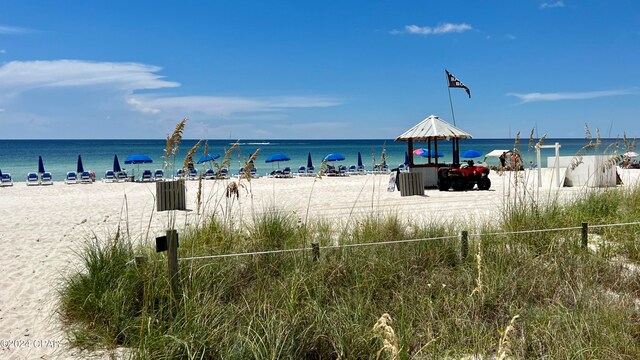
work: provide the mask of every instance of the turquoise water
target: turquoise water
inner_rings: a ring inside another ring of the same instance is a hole
[[[124,165],[125,158],[133,154],[143,154],[152,158],[154,163],[140,165],[140,170],[162,168],[163,164],[162,156],[166,144],[164,140],[0,140],[0,171],[11,173],[15,181],[25,180],[27,172],[37,172],[39,154],[43,157],[45,170],[52,173],[54,180],[59,181],[64,179],[66,172],[76,170],[77,157],[81,154],[85,170],[93,170],[101,179],[105,171],[112,168],[114,154],[117,154],[122,167],[138,172],[138,165]],[[367,169],[371,169],[374,163],[380,163],[382,151],[385,147],[387,163],[392,167],[404,162],[407,143],[381,139],[369,140],[240,140],[240,155],[233,153],[230,169],[231,173],[237,173],[240,166],[253,151],[261,150],[255,166],[261,175],[279,167],[290,166],[294,171],[301,165],[306,165],[308,152],[312,154],[313,165],[317,166],[328,153],[341,153],[346,159],[341,163],[347,165],[356,164],[358,152],[361,152],[364,165]],[[513,139],[473,139],[460,142],[460,150],[475,149],[485,154],[495,149],[511,149],[515,146]],[[562,147],[560,151],[561,156],[573,156],[589,141],[584,139],[545,139],[545,146],[558,142]],[[221,154],[232,145],[232,140],[209,140],[209,152]],[[447,141],[439,141],[438,151],[444,153],[441,162],[451,162],[451,143]],[[197,141],[184,139],[175,165],[181,165],[186,153]],[[276,153],[283,153],[289,156],[292,160],[278,164],[265,163],[266,157]],[[526,165],[530,161],[535,161],[535,151],[527,150],[528,138],[522,141],[520,146]],[[542,167],[546,162],[546,157],[554,155],[554,149],[542,149]],[[615,143],[616,139],[604,139],[599,151],[602,154],[609,144]],[[194,157],[196,161],[203,153],[205,147],[201,147]],[[416,157],[416,163],[426,163],[426,158]],[[426,143],[416,143],[413,148],[426,147]],[[621,144],[618,153],[626,152]],[[613,145],[607,153],[611,153],[616,149]]]

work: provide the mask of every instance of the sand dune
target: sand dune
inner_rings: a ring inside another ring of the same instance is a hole
[[[167,213],[155,213],[154,208],[155,185],[151,183],[96,183],[88,185],[67,185],[57,181],[53,186],[27,187],[23,182],[0,190],[2,205],[0,209],[0,242],[4,248],[0,255],[0,262],[3,275],[0,279],[0,324],[1,358],[39,358],[48,359],[78,357],[78,352],[68,349],[55,312],[57,299],[56,288],[64,274],[80,266],[74,254],[86,241],[96,237],[98,241],[115,232],[118,227],[135,242],[146,242],[162,234],[167,226]],[[373,175],[338,177],[279,179],[264,178],[242,183],[239,199],[228,199],[223,196],[228,181],[204,181],[205,213],[225,211],[237,218],[247,218],[275,207],[293,212],[302,220],[308,215],[309,219],[326,218],[340,224],[371,212],[396,213],[413,221],[452,221],[468,223],[470,229],[484,221],[493,221],[499,217],[504,206],[515,194],[515,187],[526,189],[529,200],[553,197],[569,198],[585,191],[581,188],[536,188],[534,175],[526,171],[518,182],[514,177],[491,174],[492,188],[488,191],[444,192],[429,190],[422,196],[401,197],[399,191],[387,192],[388,175]],[[179,229],[202,220],[196,211],[180,212],[176,224]],[[190,180],[187,184],[188,207],[194,209],[198,183]],[[636,184],[640,171],[619,170],[626,185]]]

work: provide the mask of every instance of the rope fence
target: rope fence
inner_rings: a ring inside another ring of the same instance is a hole
[[[463,261],[468,257],[469,236],[479,237],[494,236],[501,236],[568,231],[581,230],[580,248],[586,249],[588,245],[588,234],[589,226],[587,222],[582,222],[581,226],[559,228],[524,230],[507,232],[485,233],[475,233],[471,234],[467,231],[462,231],[457,235],[444,236],[427,238],[407,239],[366,243],[358,243],[337,245],[321,246],[316,242],[311,243],[311,247],[288,249],[247,252],[201,256],[178,258],[178,236],[176,230],[168,230],[164,240],[165,250],[158,250],[158,244],[155,251],[168,250],[168,277],[172,299],[179,295],[179,261],[192,261],[209,260],[234,257],[306,252],[311,250],[314,261],[318,261],[320,257],[320,249],[331,250],[349,248],[392,245],[432,241],[455,240],[460,241],[460,256]],[[602,228],[640,225],[640,221],[623,223],[591,225],[591,228]],[[137,256],[128,263],[140,268],[144,268],[146,261],[145,256]]]
[[[443,240],[463,240],[463,246],[469,236],[473,237],[494,236],[502,236],[526,234],[554,232],[576,230],[582,230],[582,238],[581,246],[586,248],[587,242],[588,228],[599,228],[640,225],[640,222],[633,222],[610,224],[589,225],[584,223],[580,226],[557,228],[525,230],[506,232],[484,233],[470,233],[463,231],[458,235],[454,235],[438,237],[385,241],[368,243],[362,243],[322,246],[316,244],[312,244],[312,248],[307,247],[290,249],[262,251],[235,253],[180,258],[181,261],[186,261],[205,260],[221,258],[249,256],[272,254],[301,252],[312,250],[316,252],[320,250],[333,250],[343,248],[348,248],[402,244],[420,242]]]

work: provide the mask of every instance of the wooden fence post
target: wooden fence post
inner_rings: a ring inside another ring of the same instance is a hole
[[[461,239],[461,258],[463,262],[466,258],[468,254],[468,231],[464,230],[465,231],[461,231],[460,235]]]
[[[581,237],[581,247],[583,248],[587,248],[588,242],[588,223],[586,222],[582,222]]]
[[[176,297],[179,293],[179,278],[178,271],[179,273],[178,260],[178,235],[176,230],[172,229],[166,231],[167,242],[168,268],[168,273],[170,288],[171,295],[171,299],[176,299]]]
[[[320,248],[319,243],[314,243],[316,242],[312,243],[312,247],[313,259],[314,261],[318,261],[320,256]]]

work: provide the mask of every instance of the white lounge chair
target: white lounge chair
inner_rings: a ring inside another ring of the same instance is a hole
[[[50,172],[44,172],[41,176],[41,177],[40,181],[41,185],[53,185],[52,176]]]
[[[151,182],[152,180],[152,174],[150,170],[144,170],[141,177],[141,181],[144,182]]]
[[[77,184],[78,181],[77,176],[75,172],[68,172],[65,179],[65,183],[68,184]]]
[[[26,181],[26,185],[29,186],[33,186],[40,185],[40,181],[38,176],[37,174],[32,172],[33,173],[28,173]]]
[[[227,168],[221,168],[216,176],[217,179],[229,179],[229,172]]]
[[[215,173],[213,169],[207,169],[203,174],[203,178],[206,180],[214,179],[215,177]]]
[[[81,174],[80,173],[80,178],[78,182],[81,184],[90,184],[93,182],[92,180],[89,172],[86,171]]]
[[[0,177],[0,186],[4,187],[7,186],[13,186],[13,183],[12,178],[10,173],[2,173],[2,174]]]
[[[161,169],[156,169],[153,177],[155,181],[163,181],[164,179],[164,171]]]
[[[121,171],[116,174],[116,178],[118,182],[125,182],[130,180],[126,173],[127,172]]]
[[[105,175],[103,179],[103,182],[116,182],[117,180],[117,178],[115,172],[111,170],[107,170],[106,172],[105,170]]]

